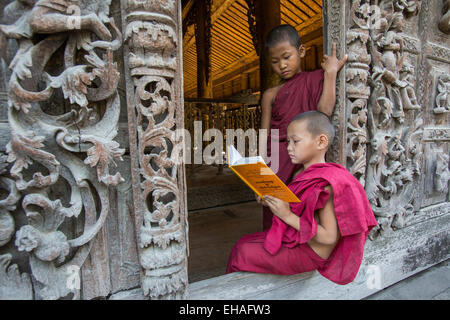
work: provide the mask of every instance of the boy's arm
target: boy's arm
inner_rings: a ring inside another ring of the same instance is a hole
[[[347,55],[340,60],[337,59],[336,52],[336,43],[333,43],[332,50],[332,56],[325,55],[321,64],[324,71],[324,78],[322,94],[317,107],[317,110],[323,112],[329,116],[333,113],[336,100],[336,82],[337,74],[347,60]]]
[[[264,93],[261,100],[261,107],[262,111],[261,120],[261,129],[271,130],[270,129],[270,124],[272,109],[272,105],[274,97],[277,91],[277,86],[273,88],[267,89]]]
[[[322,94],[317,107],[317,110],[322,112],[331,117],[332,113],[333,113],[336,100],[336,79],[337,75],[332,73],[324,72],[324,76],[323,89]]]
[[[333,192],[331,186],[326,186],[325,190],[329,191],[329,197],[325,205],[322,209],[318,210],[318,214],[316,218],[317,222],[317,231],[315,236],[311,240],[324,245],[332,245],[337,243],[340,237],[340,234],[334,210],[333,199]],[[296,229],[296,230],[300,230],[300,218],[291,211],[288,203],[276,198],[272,196],[264,196],[265,203],[270,207],[271,211],[287,224]]]
[[[333,202],[333,192],[331,186],[326,186],[325,190],[329,191],[329,197],[325,205],[322,209],[318,210],[318,215],[315,217],[318,223],[317,226],[317,232],[315,236],[310,240],[312,240],[320,244],[327,245],[332,245],[337,243],[340,237],[339,227],[337,221],[335,214]]]
[[[264,93],[261,100],[261,112],[262,110],[261,119],[261,129],[266,129],[266,134],[260,134],[261,141],[259,143],[260,148],[266,148],[268,135],[270,131],[270,124],[272,113],[272,107],[273,101],[275,96],[278,91],[279,87],[272,87],[274,88],[267,89]]]

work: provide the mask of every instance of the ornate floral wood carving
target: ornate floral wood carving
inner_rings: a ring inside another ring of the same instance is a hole
[[[370,90],[368,83],[371,57],[368,51],[367,44],[369,36],[368,16],[364,6],[361,5],[360,1],[355,1],[351,9],[351,18],[350,27],[346,34],[346,38],[348,54],[348,62],[346,68],[346,97],[348,114],[347,131],[347,167],[354,176],[359,179],[362,184],[365,185],[366,158],[367,128],[367,107]]]
[[[10,63],[11,74],[8,91],[8,118],[12,138],[7,147],[10,178],[1,178],[2,188],[7,190],[9,196],[0,202],[1,231],[2,245],[12,240],[13,216],[23,212],[28,220],[15,234],[14,244],[17,250],[29,253],[29,260],[34,292],[21,292],[22,296],[33,296],[37,299],[56,299],[70,295],[74,298],[80,297],[80,286],[68,284],[68,268],[80,269],[89,253],[93,239],[103,226],[109,210],[108,188],[117,186],[122,180],[120,173],[110,174],[111,169],[124,152],[113,139],[116,135],[120,104],[117,89],[119,74],[113,59],[113,52],[121,47],[121,35],[109,13],[110,1],[82,0],[52,0],[30,1],[16,0],[5,8],[4,14],[9,14],[13,10],[22,10],[20,17],[14,24],[0,26],[0,39],[3,49],[7,43],[6,39],[16,39],[19,49]],[[12,255],[3,255],[2,260],[2,270],[19,283],[17,268],[9,265]],[[69,223],[76,223],[80,228],[80,232],[73,234],[67,231]],[[22,290],[32,290],[26,283],[26,275],[21,275]],[[8,285],[0,281],[0,286]]]
[[[378,218],[379,226],[371,233],[372,237],[387,231],[404,227],[407,217],[419,206],[413,201],[421,170],[423,147],[421,143],[423,125],[422,110],[415,93],[415,77],[414,62],[410,61],[404,49],[404,42],[402,33],[405,19],[417,15],[421,7],[421,1],[390,1],[384,0],[373,2],[357,0],[352,2],[350,27],[346,34],[349,53],[349,61],[346,71],[346,87],[348,112],[347,137],[347,167],[365,186],[367,194],[375,214]]]
[[[183,143],[174,133],[176,129],[183,129],[183,108],[181,94],[181,68],[180,5],[179,1],[133,0],[122,0],[123,31],[125,29],[125,57],[128,105],[130,145],[130,152],[133,159],[132,164],[133,191],[136,228],[142,272],[142,287],[145,295],[153,299],[185,298],[187,283],[187,244],[184,165],[180,162]]]

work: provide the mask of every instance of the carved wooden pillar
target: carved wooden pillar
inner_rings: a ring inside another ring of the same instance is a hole
[[[197,0],[195,4],[195,35],[197,55],[197,98],[213,98],[212,91],[211,56],[211,0]]]
[[[347,123],[346,112],[346,89],[347,85],[346,80],[346,65],[341,69],[336,80],[336,102],[334,111],[332,115],[332,121],[336,130],[336,135],[333,143],[327,153],[327,161],[336,162],[346,167],[346,157],[345,146],[347,137],[346,134]],[[346,17],[348,9],[348,1],[333,1],[329,0],[323,2],[324,48],[324,53],[330,54],[333,42],[337,44],[337,53],[338,57],[342,57],[348,52],[344,44],[346,39],[345,30],[342,26],[346,25]]]
[[[256,52],[260,59],[260,89],[262,93],[267,89],[276,85],[279,80],[278,76],[273,72],[270,60],[264,46],[265,40],[270,30],[279,25],[281,21],[280,10],[280,0],[256,1],[258,0],[246,0],[249,10],[247,15],[249,20],[249,26]]]
[[[184,142],[174,135],[174,129],[184,129],[183,117],[181,43],[181,1],[139,0],[121,0],[124,36],[125,75],[127,91],[128,115],[135,218],[139,258],[142,269],[142,288],[145,295],[153,299],[185,298],[187,282],[187,227],[185,174],[184,167],[180,160]]]
[[[348,60],[345,71],[346,79],[346,108],[347,112],[346,135],[346,164],[352,174],[365,186],[366,160],[367,149],[366,147],[368,139],[367,134],[367,111],[368,101],[370,94],[370,88],[367,84],[369,73],[371,57],[368,53],[367,45],[369,37],[369,31],[367,27],[367,19],[359,20],[357,15],[360,3],[356,0],[351,8],[351,12],[348,31],[346,33],[346,42],[348,53]]]

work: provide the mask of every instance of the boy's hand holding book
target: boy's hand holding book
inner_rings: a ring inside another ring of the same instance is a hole
[[[272,196],[268,195],[264,196],[262,201],[269,207],[274,214],[284,221],[286,219],[292,214],[290,208],[289,203]]]
[[[267,207],[268,205],[259,195],[255,194],[255,196],[257,203]]]
[[[291,211],[289,203],[272,196],[266,194],[263,198],[263,200],[274,214],[283,221],[290,226],[296,229],[296,230],[300,230],[300,221],[298,216],[297,216]]]

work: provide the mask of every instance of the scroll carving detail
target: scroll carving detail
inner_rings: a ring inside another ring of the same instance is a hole
[[[183,111],[181,99],[179,37],[179,22],[180,10],[178,1],[145,1],[130,0],[122,2],[123,29],[125,30],[125,61],[128,61],[129,75],[126,80],[129,99],[128,106],[131,156],[136,159],[132,164],[133,192],[135,208],[140,262],[143,269],[142,286],[145,295],[153,299],[185,298],[187,283],[186,254],[187,249],[186,236],[186,227],[184,169],[180,164],[183,143],[175,134],[175,130],[183,128]]]
[[[103,226],[109,210],[108,188],[117,186],[123,180],[118,172],[114,174],[110,172],[125,151],[112,139],[116,136],[120,105],[117,89],[119,74],[113,59],[113,52],[121,47],[121,35],[109,13],[110,1],[66,0],[49,0],[31,1],[15,0],[4,9],[4,15],[13,10],[22,10],[21,18],[9,25],[0,25],[0,40],[2,47],[7,44],[6,39],[16,39],[19,49],[13,58],[9,60],[4,50],[2,57],[10,62],[11,73],[8,91],[8,119],[11,130],[11,140],[6,147],[8,155],[7,161],[12,164],[9,172],[12,178],[0,178],[3,187],[10,192],[8,198],[0,202],[1,217],[7,216],[4,210],[11,211],[20,208],[25,214],[28,222],[15,233],[14,243],[17,250],[29,253],[29,257],[34,295],[36,299],[58,299],[68,296],[80,298],[80,288],[67,286],[67,268],[71,266],[81,268],[90,251],[92,241]],[[78,235],[68,231],[68,220],[76,222],[82,230]],[[2,245],[12,240],[2,228]],[[11,256],[2,256],[5,263],[10,264]],[[80,15],[70,15],[72,9]],[[67,190],[66,196],[62,195],[61,189]]]

